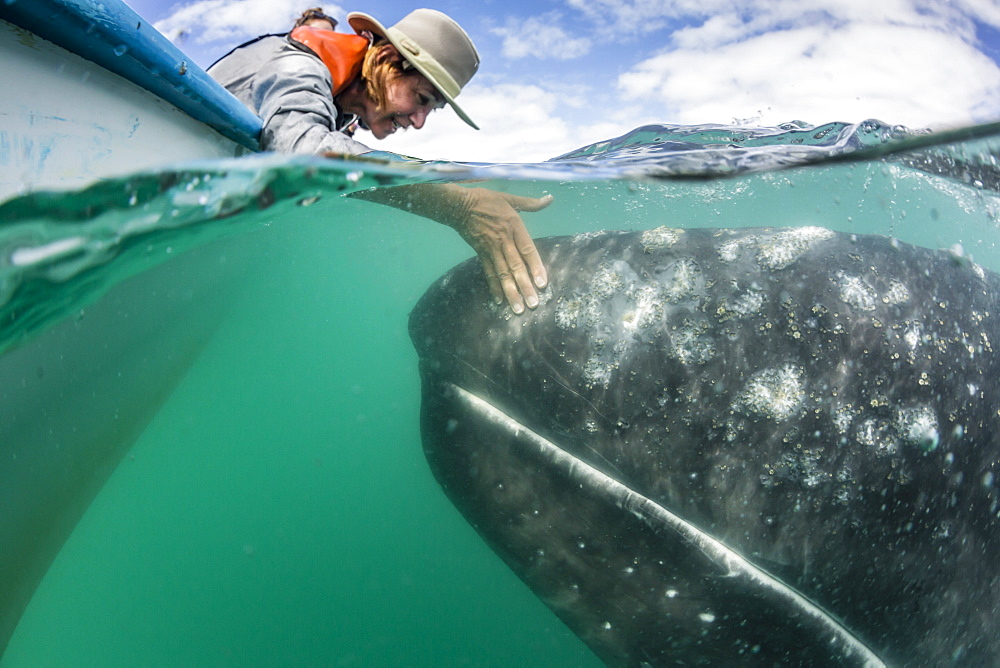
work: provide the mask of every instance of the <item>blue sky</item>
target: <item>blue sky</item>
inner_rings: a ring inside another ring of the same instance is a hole
[[[522,162],[546,159],[580,146],[619,135],[647,123],[775,125],[795,119],[815,124],[873,118],[914,128],[937,128],[1000,120],[1000,4],[995,0],[514,0],[447,0],[420,2],[373,0],[357,5],[323,3],[324,11],[344,21],[338,30],[350,31],[344,19],[348,11],[365,11],[390,25],[420,5],[438,9],[454,17],[471,35],[482,56],[481,70],[458,99],[483,130],[470,130],[450,110],[436,111],[423,130],[403,132],[380,143],[367,134],[358,138],[373,147],[431,159]],[[262,33],[285,31],[299,12],[320,0],[125,0],[203,67],[240,42]]]

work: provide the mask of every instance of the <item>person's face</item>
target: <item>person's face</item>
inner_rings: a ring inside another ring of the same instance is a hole
[[[383,139],[401,128],[422,128],[428,116],[431,112],[444,106],[445,101],[434,87],[423,75],[416,72],[409,72],[390,81],[387,86],[386,108],[376,109],[373,104],[368,114],[362,116],[363,121],[377,139]]]

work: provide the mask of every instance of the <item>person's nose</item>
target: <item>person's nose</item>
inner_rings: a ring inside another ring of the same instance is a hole
[[[409,115],[410,126],[418,130],[422,128],[426,120],[428,113],[426,109],[420,109]]]

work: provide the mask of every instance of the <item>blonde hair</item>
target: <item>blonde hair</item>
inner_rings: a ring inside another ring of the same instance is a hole
[[[380,41],[372,45],[365,54],[362,65],[361,77],[365,84],[367,94],[376,104],[379,109],[383,109],[387,106],[388,84],[393,80],[405,75],[408,64],[396,48],[386,41]]]

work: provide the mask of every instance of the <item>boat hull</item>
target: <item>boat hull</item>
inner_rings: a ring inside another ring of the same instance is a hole
[[[248,153],[247,149],[140,86],[13,24],[0,20],[0,62],[5,63],[0,108],[0,201],[34,189],[76,189],[98,180],[181,161],[233,157]]]

